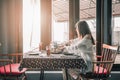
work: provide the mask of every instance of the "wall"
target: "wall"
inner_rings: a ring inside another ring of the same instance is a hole
[[[41,0],[41,42],[43,43],[43,47],[41,48],[45,49],[45,46],[49,45],[51,41],[51,26],[52,24],[51,25],[52,21],[51,23],[52,19],[52,12],[51,8],[52,10],[51,5],[52,7],[51,2],[52,4],[51,0]]]
[[[0,49],[0,53],[9,53],[22,52],[22,0],[0,0],[0,41],[1,45]]]

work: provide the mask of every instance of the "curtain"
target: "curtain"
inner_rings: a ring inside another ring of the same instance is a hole
[[[23,52],[25,53],[29,51],[36,50],[38,50],[39,45],[40,41],[40,0],[23,0]]]
[[[0,53],[15,53],[22,52],[22,0],[0,0],[0,42],[1,44],[0,49]]]

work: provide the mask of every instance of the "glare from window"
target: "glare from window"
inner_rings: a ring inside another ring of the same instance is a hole
[[[54,20],[53,25],[52,33],[53,31],[52,36],[52,41],[61,42],[68,41],[69,39],[69,31],[68,22],[67,21],[65,22],[55,22]]]
[[[114,25],[117,29],[117,27],[120,28],[120,24],[119,20],[120,22],[120,17],[115,17],[114,20]],[[119,31],[120,31],[120,30],[119,29]]]
[[[96,30],[96,20],[94,19],[89,19],[91,20],[86,20],[92,32],[95,32]]]
[[[96,39],[96,19],[89,19],[91,20],[86,20],[90,28],[92,35],[95,41]]]
[[[119,44],[120,46],[120,17],[119,16],[115,17],[113,16],[112,29],[113,30],[112,35],[112,44],[114,45],[118,45]]]
[[[31,50],[37,47],[38,47],[38,46],[40,42],[40,0],[23,0],[23,52],[26,52]]]

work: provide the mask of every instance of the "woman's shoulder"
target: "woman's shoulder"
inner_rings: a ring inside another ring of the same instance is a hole
[[[85,44],[91,42],[91,36],[89,34],[85,35],[81,40],[80,43],[84,44],[85,42]]]
[[[89,39],[91,39],[91,35],[90,34],[86,34],[84,37],[84,38]]]

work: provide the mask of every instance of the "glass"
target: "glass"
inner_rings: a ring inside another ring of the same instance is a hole
[[[76,47],[74,47],[74,55],[77,55],[78,57],[78,53],[79,49]]]
[[[43,42],[39,43],[39,51],[43,50],[42,49],[42,43]]]
[[[50,56],[50,46],[46,46],[47,56]]]

